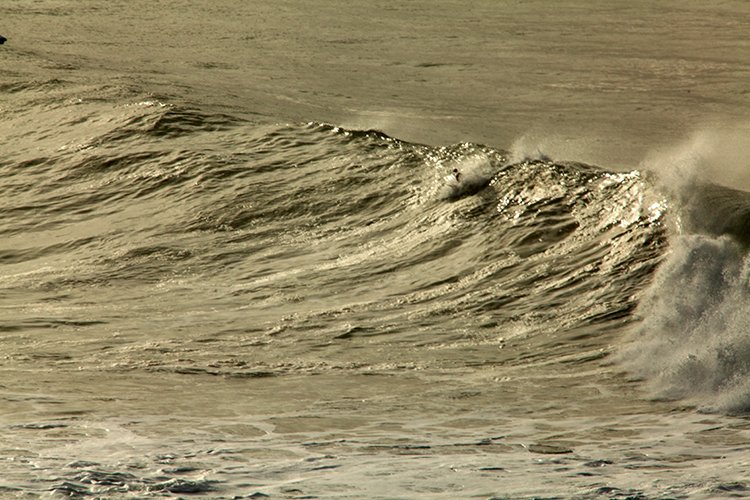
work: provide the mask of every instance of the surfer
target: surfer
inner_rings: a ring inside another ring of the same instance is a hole
[[[453,175],[456,181],[459,182],[460,180],[461,174],[457,168],[454,168],[453,171]]]
[[[4,43],[7,39],[4,37],[0,35],[0,44],[4,44]]]

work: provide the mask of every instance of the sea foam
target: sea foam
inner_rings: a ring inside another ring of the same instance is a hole
[[[679,210],[678,219],[668,252],[638,310],[641,321],[633,330],[632,342],[621,350],[620,359],[634,374],[645,378],[654,396],[672,399],[685,399],[707,410],[742,412],[750,410],[750,257],[748,253],[748,225],[750,210],[750,196],[744,191],[724,187],[716,183],[732,179],[734,184],[742,184],[742,173],[736,161],[742,154],[737,133],[723,135],[716,132],[700,131],[680,146],[655,155],[647,161],[647,166],[653,167],[664,191],[673,198]]]

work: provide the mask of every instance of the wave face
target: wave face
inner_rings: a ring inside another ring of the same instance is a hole
[[[415,364],[440,367],[481,363],[489,351],[520,339],[537,339],[540,360],[600,346],[597,340],[558,346],[568,330],[593,338],[627,322],[665,246],[664,212],[667,205],[638,172],[614,173],[579,164],[537,160],[509,162],[508,153],[468,142],[440,148],[402,142],[378,132],[347,130],[324,124],[258,125],[227,115],[208,114],[151,100],[102,109],[99,103],[69,103],[36,112],[66,131],[39,149],[18,147],[1,165],[8,188],[2,201],[3,279],[9,297],[22,297],[7,319],[10,329],[32,326],[42,330],[74,325],[136,338],[156,324],[162,338],[175,338],[182,346],[222,339],[226,350],[249,335],[265,347],[245,365],[268,373],[340,369],[367,370],[415,363],[411,349],[441,347],[441,356]],[[93,346],[82,346],[77,355],[88,366],[212,371],[218,354],[204,348],[191,362],[150,357],[142,341],[101,353]],[[20,146],[45,141],[23,115],[8,127]],[[383,345],[409,346],[382,359],[378,353]],[[455,168],[461,172],[460,182],[445,180]]]

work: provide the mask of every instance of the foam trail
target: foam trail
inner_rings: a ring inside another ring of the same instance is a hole
[[[439,198],[451,200],[460,198],[464,196],[475,194],[487,187],[496,171],[488,157],[482,154],[474,154],[448,163],[449,171],[456,170],[459,174],[459,179],[455,181],[452,173],[445,177],[442,189],[439,194]]]

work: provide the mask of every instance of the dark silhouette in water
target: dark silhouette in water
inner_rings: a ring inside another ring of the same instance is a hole
[[[0,35],[0,44],[3,44],[7,39],[4,37]]]

